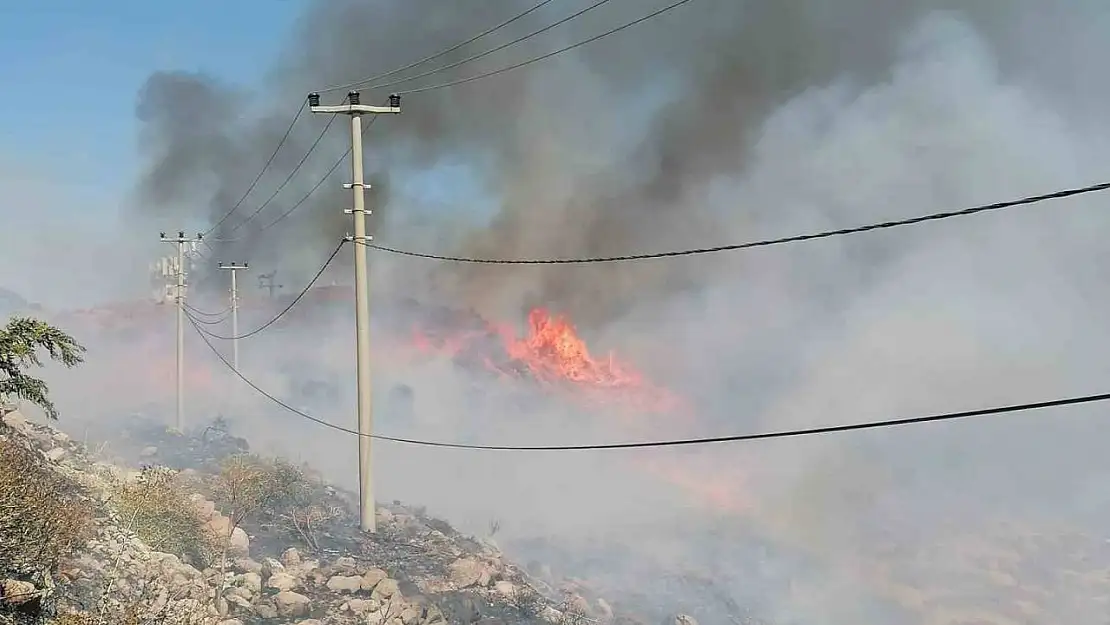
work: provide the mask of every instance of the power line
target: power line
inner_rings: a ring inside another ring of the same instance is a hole
[[[862,226],[727,245],[663,252],[603,257],[551,259],[491,259],[450,256],[416,252],[379,245],[375,243],[360,243],[374,249],[390,253],[413,257],[463,263],[515,265],[584,264],[642,260],[697,255],[762,247],[834,237],[971,215],[984,212],[999,210],[1110,189],[1110,181],[1084,187],[1068,189],[1024,198],[904,219],[877,223]]]
[[[373,434],[368,436],[375,439],[406,444],[430,447],[490,451],[579,451],[674,447],[785,438],[873,429],[965,419],[1099,402],[1110,400],[1110,393],[1097,394],[963,411],[849,424],[726,436],[603,444],[535,446],[479,445],[404,438]],[[245,383],[266,398],[292,413],[325,427],[351,435],[360,436],[358,431],[340,426],[298,410],[269,393],[234,368],[206,337],[202,329],[194,323],[194,327],[217,358]]]
[[[287,141],[296,123],[305,110],[307,105],[307,101],[301,103],[301,105],[289,125],[287,129],[262,168],[243,194],[227,213],[202,234],[207,235],[217,228],[239,208],[256,186],[273,162],[281,148]]]
[[[354,82],[329,87],[316,92],[325,93],[348,89],[356,87],[383,79],[441,57],[455,51],[523,18],[553,1],[554,0],[543,0],[537,4],[494,26],[481,33],[441,51],[399,68]]]
[[[576,18],[607,3],[612,0],[599,0],[593,4],[577,12],[554,23],[484,52],[473,55],[450,64],[411,76],[380,84],[369,85],[368,89],[379,89],[409,82],[454,68],[479,59],[541,34]],[[425,89],[415,89],[404,93],[411,93],[424,90]]]
[[[209,320],[202,319],[197,317],[190,313],[189,316],[199,323],[206,325],[217,325],[221,324],[228,319],[229,313],[217,318]]]
[[[301,198],[273,220],[255,232],[256,235],[273,227],[288,217],[302,206],[331,176],[351,153],[351,148],[348,147],[329,169],[325,173]],[[374,115],[367,123],[364,128],[363,132],[364,136],[374,124],[378,116]],[[244,237],[239,237],[231,239],[216,239],[220,241],[228,242],[240,240]]]
[[[268,199],[261,204],[253,213],[244,220],[230,229],[226,234],[230,235],[261,213],[281,192],[292,180],[321,142],[337,116],[332,115],[308,150],[298,163]],[[233,241],[238,239],[217,238],[218,241]]]
[[[185,304],[185,308],[194,313],[198,315],[212,317],[220,317],[225,315],[232,310],[230,306],[222,311],[214,313],[200,310],[190,305]]]
[[[258,328],[245,334],[237,336],[223,336],[217,335],[197,327],[199,331],[213,338],[224,340],[235,340],[247,338],[263,331],[278,321],[294,307],[307,293],[328,267],[338,254],[342,247],[348,240],[344,239],[336,247],[325,262],[306,286],[286,307],[270,320]],[[190,315],[189,315],[190,321],[197,321]]]
[[[278,217],[258,230],[258,233],[265,231],[282,221],[294,212],[316,192],[340,166],[351,152],[351,148],[349,146],[347,149],[333,165],[328,169],[324,175],[304,196]],[[369,130],[379,116],[374,115],[367,123],[363,131],[364,136]]]
[[[633,21],[614,28],[592,37],[564,47],[543,55],[505,67],[473,76],[444,83],[397,92],[399,95],[416,93],[450,87],[467,83],[508,72],[541,61],[588,44],[656,17],[675,9],[691,1],[692,0],[680,0]]]

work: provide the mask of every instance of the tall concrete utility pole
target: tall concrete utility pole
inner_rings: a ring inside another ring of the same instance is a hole
[[[346,212],[352,215],[354,235],[347,240],[354,241],[356,313],[357,369],[357,401],[359,444],[360,525],[363,532],[376,532],[376,521],[372,482],[371,434],[373,430],[369,322],[369,278],[367,268],[367,245],[372,239],[366,232],[365,189],[364,177],[361,115],[366,114],[400,114],[400,95],[389,95],[389,107],[361,105],[359,91],[350,91],[345,105],[320,107],[320,95],[314,92],[307,97],[312,113],[348,115],[351,119],[352,165],[352,181],[349,186],[353,192],[353,208]]]
[[[194,245],[202,240],[202,235],[198,233],[195,238],[188,238],[183,231],[178,231],[176,238],[168,238],[164,232],[160,233],[160,241],[177,244],[176,285],[174,299],[177,307],[176,334],[176,400],[175,429],[179,432],[183,432],[184,398],[184,329],[185,325],[186,281],[185,256],[187,245]]]
[[[222,270],[226,270],[230,271],[231,280],[230,293],[230,304],[232,327],[233,366],[236,372],[240,371],[239,362],[239,345],[238,302],[239,302],[236,277],[237,271],[250,269],[248,263],[238,264],[235,263],[227,264],[220,262],[218,268]]]

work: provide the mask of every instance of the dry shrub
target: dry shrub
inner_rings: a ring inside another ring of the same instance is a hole
[[[89,612],[67,612],[59,615],[48,621],[48,625],[211,625],[217,621],[211,618],[202,604],[197,603],[195,607],[187,608],[164,609],[158,612],[152,611],[149,605],[141,601],[131,601],[112,608],[102,608]]]
[[[303,503],[305,494],[310,491],[309,483],[303,471],[296,466],[281,459],[265,459],[249,454],[241,454],[226,459],[212,485],[213,496],[217,504],[225,513],[228,519],[227,535],[219,537],[221,541],[219,556],[220,580],[216,595],[217,599],[223,596],[228,549],[232,532],[247,520],[270,519],[281,515],[282,511]]]
[[[9,439],[0,437],[0,569],[9,574],[22,575],[56,570],[61,559],[89,537],[94,509],[81,495],[76,484],[48,467],[38,453]]]
[[[148,546],[157,551],[175,554],[202,568],[212,561],[215,546],[205,523],[200,517],[178,473],[162,467],[144,467],[136,480],[120,485],[116,498],[117,506],[125,522]]]
[[[213,496],[220,508],[224,510],[231,521],[231,527],[237,527],[246,519],[268,520],[280,517],[287,510],[307,504],[306,498],[311,491],[311,485],[303,470],[291,463],[280,459],[266,459],[250,454],[235,455],[226,460],[213,484]]]
[[[542,595],[536,590],[528,584],[515,587],[509,598],[510,604],[514,606],[522,616],[530,618],[538,617],[544,610],[546,603]]]

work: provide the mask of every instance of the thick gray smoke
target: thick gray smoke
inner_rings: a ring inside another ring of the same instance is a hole
[[[1100,1],[1042,2],[697,0],[660,19],[535,66],[458,87],[405,96],[403,115],[379,119],[367,137],[367,166],[377,182],[375,237],[390,246],[464,255],[522,257],[609,255],[705,246],[868,223],[1096,182],[1110,134],[1103,104],[1110,5]],[[515,321],[527,308],[541,304],[572,315],[595,345],[615,348],[693,401],[697,418],[644,430],[542,402],[519,404],[441,363],[418,367],[380,366],[382,384],[405,380],[418,394],[415,423],[384,420],[381,428],[439,439],[532,443],[715,434],[867,420],[1105,391],[1108,299],[1103,293],[1107,214],[1094,196],[910,228],[740,254],[590,266],[453,266],[373,254],[376,301],[412,297],[479,309],[489,318]],[[1110,504],[1095,479],[1110,469],[1097,448],[1096,411],[1077,408],[971,423],[636,456],[490,456],[378,446],[385,495],[423,502],[469,527],[500,516],[521,552],[551,554],[524,540],[542,535],[606,551],[600,563],[569,557],[569,573],[592,576],[654,608],[669,572],[714,578],[726,597],[784,622],[905,622],[902,611],[969,619],[983,605],[1006,605],[1006,617],[1089,623],[1098,609],[1093,589],[1055,582],[1080,568],[1061,545],[1037,545],[1014,570],[978,552],[1021,551],[1004,540],[1030,541],[1036,530],[1000,531],[995,522],[1079,529],[1098,544]],[[429,0],[313,2],[297,35],[260,91],[250,93],[195,75],[168,73],[151,76],[137,107],[151,161],[137,187],[136,206],[212,224],[222,216],[250,183],[306,92],[396,67],[472,35],[526,5],[521,1],[488,2],[479,9]],[[259,233],[306,192],[348,147],[345,123],[339,119],[299,176],[260,216],[231,233],[291,171],[326,121],[319,118],[300,124],[258,189],[212,238],[220,257],[283,270],[288,289],[307,279],[347,228],[346,166],[296,213]],[[362,95],[367,102],[391,92],[465,77],[533,56],[647,13],[663,3],[617,0],[570,25],[454,71]],[[349,314],[344,321],[275,333],[245,349],[259,378],[281,384],[262,364],[274,353],[299,363],[327,360],[336,379],[351,380]],[[695,487],[660,486],[636,463],[669,460],[690,468],[698,480],[726,479],[746,502],[739,516],[707,511]],[[294,421],[265,429],[273,444],[347,476],[352,462],[333,453],[350,440]],[[574,10],[557,2],[484,43],[491,47]],[[722,623],[729,601],[698,597],[689,608]],[[1005,590],[960,576],[974,573],[1011,587]],[[952,546],[924,555],[916,551],[933,541]],[[1031,607],[1036,585],[1054,597]],[[450,62],[483,48],[476,45],[448,56]],[[769,550],[740,548],[764,540]]]

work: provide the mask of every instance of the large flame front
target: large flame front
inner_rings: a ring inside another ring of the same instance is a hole
[[[510,356],[525,363],[535,378],[544,381],[568,381],[595,386],[614,388],[636,388],[642,386],[642,376],[621,365],[610,352],[606,360],[598,361],[591,356],[585,343],[578,335],[573,325],[562,316],[553,316],[544,309],[537,308],[531,311],[528,317],[528,335],[522,339],[506,335],[506,348]]]
[[[536,308],[529,313],[526,333],[520,337],[510,326],[485,323],[478,329],[459,332],[435,332],[419,327],[413,328],[413,345],[423,353],[444,354],[472,363],[477,363],[504,377],[526,377],[544,385],[564,388],[572,399],[596,404],[603,403],[611,407],[624,407],[640,413],[680,415],[686,413],[678,396],[663,387],[651,383],[637,370],[610,352],[605,358],[594,358],[570,321],[543,308]]]
[[[505,378],[525,378],[541,384],[561,397],[599,409],[597,413],[621,420],[621,432],[638,439],[663,436],[662,431],[678,436],[693,422],[693,413],[688,403],[671,390],[650,381],[640,371],[611,352],[603,358],[595,358],[574,326],[566,317],[536,307],[528,314],[526,332],[521,335],[508,325],[497,325],[471,318],[455,330],[439,325],[413,328],[413,347],[425,355],[450,357],[461,363],[480,366]],[[653,455],[635,460],[642,469],[719,512],[738,512],[750,508],[751,502],[744,491],[743,476],[715,466],[689,464],[690,458]]]

